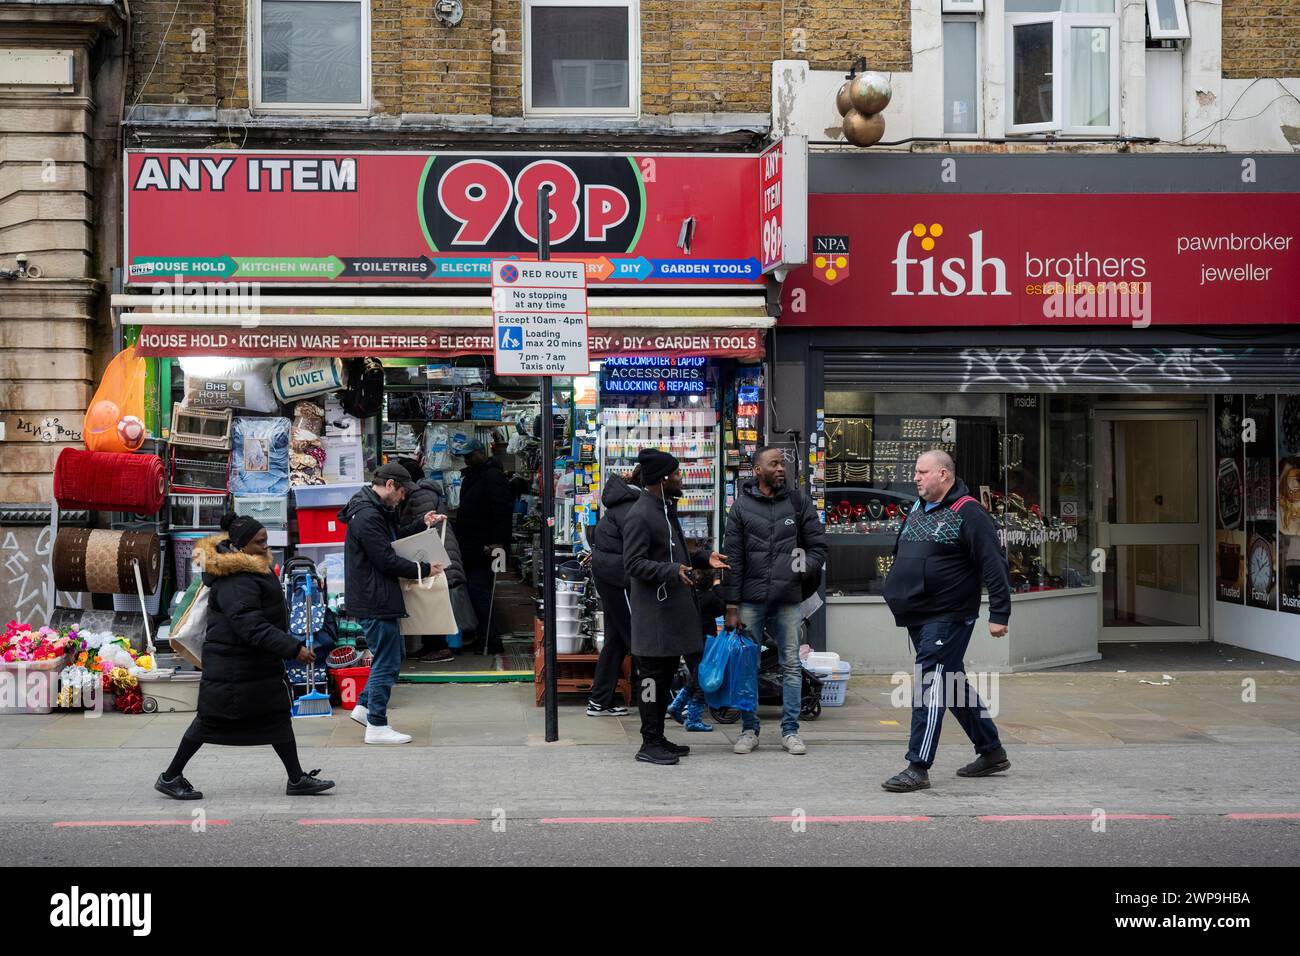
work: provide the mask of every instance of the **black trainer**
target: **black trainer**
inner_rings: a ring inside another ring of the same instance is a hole
[[[959,777],[982,777],[1009,770],[1010,762],[1003,747],[987,754],[979,755],[975,761],[960,768],[956,772]]]
[[[679,757],[685,756],[690,754],[691,750],[690,746],[676,744],[664,738],[660,738],[658,742],[661,747],[671,753]]]
[[[335,784],[333,780],[318,779],[317,775],[321,772],[319,768],[303,775],[297,782],[290,781],[286,784],[286,795],[315,795],[333,788]]]
[[[628,708],[617,705],[603,706],[593,701],[589,701],[586,710],[586,716],[593,717],[601,717],[610,716],[619,717],[628,716]]]
[[[202,792],[195,790],[187,779],[178,774],[173,780],[167,780],[164,773],[159,776],[153,787],[158,791],[176,800],[198,800],[203,798]]]
[[[636,761],[652,763],[659,765],[674,765],[679,763],[679,756],[663,747],[658,741],[644,744],[635,756]]]
[[[880,785],[886,791],[903,793],[926,789],[931,786],[926,769],[911,763],[907,768]]]

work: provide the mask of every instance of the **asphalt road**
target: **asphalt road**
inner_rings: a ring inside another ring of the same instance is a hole
[[[1203,814],[1168,821],[1111,821],[1104,833],[1094,832],[1090,822],[1025,821],[994,823],[968,817],[933,818],[926,822],[809,823],[803,833],[768,818],[714,818],[708,823],[542,823],[535,819],[507,820],[503,830],[494,830],[492,820],[466,825],[406,824],[307,826],[292,820],[233,822],[195,834],[188,825],[139,829],[105,828],[55,828],[43,823],[0,824],[0,840],[6,864],[100,866],[176,864],[197,866],[302,865],[320,866],[415,865],[446,866],[480,865],[825,866],[911,866],[1056,865],[1150,867],[1173,866],[1277,866],[1297,863],[1300,821],[1243,822]]]

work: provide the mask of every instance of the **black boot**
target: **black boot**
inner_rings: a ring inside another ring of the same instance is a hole
[[[195,790],[190,783],[184,776],[179,774],[171,780],[165,779],[165,774],[161,774],[153,787],[158,791],[176,800],[199,800],[203,798],[202,792]]]
[[[1009,770],[1010,763],[1004,748],[1000,748],[987,754],[978,755],[976,760],[964,766],[957,770],[957,775],[963,777],[981,777]]]
[[[321,772],[319,768],[300,777],[297,782],[289,781],[286,786],[286,794],[291,796],[300,795],[315,795],[333,788],[335,784],[333,780],[318,779],[317,775]]]
[[[909,764],[908,768],[881,784],[882,788],[887,791],[903,793],[926,789],[931,786],[928,776],[927,769],[917,764]]]
[[[659,740],[645,742],[635,756],[636,761],[652,763],[659,765],[674,765],[679,763],[679,756],[665,748]]]

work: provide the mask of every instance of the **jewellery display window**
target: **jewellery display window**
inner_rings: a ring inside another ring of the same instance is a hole
[[[957,475],[993,517],[1007,558],[1013,591],[1026,592],[1091,586],[1089,516],[1092,484],[1087,398],[1039,395],[882,393],[851,389],[827,391],[820,421],[817,487],[830,547],[827,569],[828,593],[843,595],[880,595],[891,568],[894,545],[906,512],[918,496],[913,479],[916,459],[927,450],[945,450],[955,459]]]

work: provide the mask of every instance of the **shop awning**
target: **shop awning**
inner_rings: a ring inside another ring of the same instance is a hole
[[[451,357],[493,353],[491,299],[487,296],[191,296],[113,295],[123,326],[140,326],[138,349],[145,356],[251,356],[290,358],[318,355],[347,357],[368,356]],[[589,299],[589,336],[591,358],[628,354],[702,355],[754,359],[763,356],[765,333],[773,324],[762,295],[718,295],[621,297],[592,295]]]

